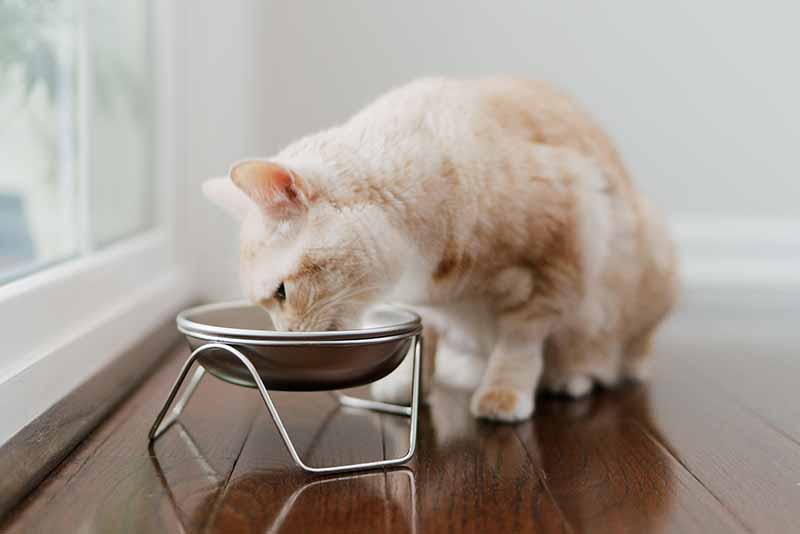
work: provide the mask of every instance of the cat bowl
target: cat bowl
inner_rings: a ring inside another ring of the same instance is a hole
[[[235,386],[256,387],[290,455],[297,466],[309,473],[326,474],[380,468],[404,464],[414,455],[416,447],[421,384],[422,348],[423,344],[421,319],[417,314],[399,307],[385,306],[376,308],[367,315],[363,328],[356,330],[320,332],[287,332],[274,330],[268,314],[263,310],[247,302],[226,302],[187,309],[177,316],[177,329],[185,335],[192,349],[153,424],[148,435],[151,444],[177,421],[207,372]],[[409,448],[402,456],[349,464],[317,467],[306,464],[292,441],[268,390],[301,391],[330,391],[341,406],[410,417]],[[379,380],[397,368],[407,356],[412,357],[410,406],[400,405],[346,395],[335,390],[359,386]],[[194,366],[194,373],[184,388],[183,383]],[[182,389],[181,398],[175,400]]]
[[[208,344],[220,344],[237,349],[250,360],[267,389],[290,391],[315,391],[343,389],[368,384],[387,375],[399,366],[408,352],[414,336],[421,332],[421,318],[409,310],[392,306],[379,306],[368,314],[361,329],[344,331],[308,332],[275,331],[269,316],[263,309],[244,301],[235,301],[199,306],[185,310],[177,316],[178,330],[184,334],[193,350]],[[242,386],[257,387],[252,376],[236,357],[223,347],[211,347],[199,353],[198,360],[205,370],[225,381]]]

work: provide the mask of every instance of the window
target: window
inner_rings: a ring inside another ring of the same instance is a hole
[[[0,285],[66,259],[78,257],[154,225],[156,216],[154,192],[153,101],[149,13],[149,2],[114,2],[66,0],[0,0]]]
[[[0,340],[0,408],[0,427],[0,445],[108,363],[168,321],[194,294],[188,270],[176,260],[173,201],[177,185],[176,117],[181,117],[182,101],[175,96],[176,49],[176,14],[168,1],[107,2],[100,0],[0,0]]]

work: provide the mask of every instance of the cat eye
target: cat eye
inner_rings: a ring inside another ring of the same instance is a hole
[[[285,301],[286,297],[285,286],[283,282],[282,281],[276,290],[274,295],[276,299],[280,302],[281,302]]]

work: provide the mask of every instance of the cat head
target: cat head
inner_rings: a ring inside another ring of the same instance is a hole
[[[270,161],[248,160],[234,164],[228,177],[211,179],[202,184],[205,195],[240,222],[240,274],[243,291],[250,300],[268,311],[277,330],[310,331],[349,329],[357,327],[362,314],[377,298],[383,286],[379,252],[370,234],[380,216],[363,207],[355,209],[333,203],[321,188],[320,171],[296,168]]]

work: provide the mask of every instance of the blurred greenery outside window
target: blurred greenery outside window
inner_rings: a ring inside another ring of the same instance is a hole
[[[105,2],[97,0],[0,0],[0,285],[57,262],[78,257],[151,227],[155,223],[153,126],[150,5],[149,1]]]

